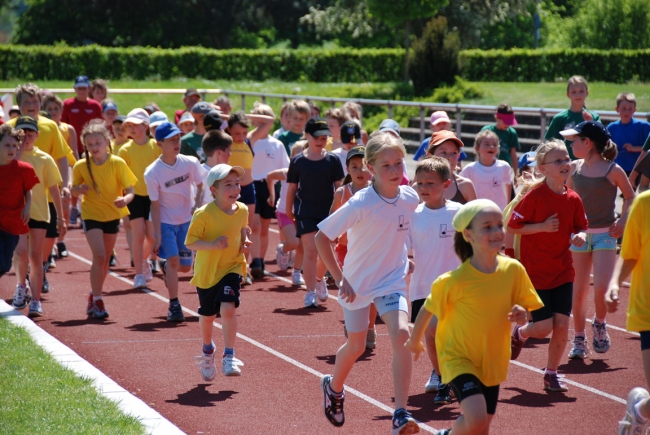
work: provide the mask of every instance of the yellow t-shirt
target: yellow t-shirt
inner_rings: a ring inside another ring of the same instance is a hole
[[[147,167],[157,159],[162,153],[155,140],[151,137],[144,145],[137,145],[132,139],[125,143],[119,150],[118,156],[124,160],[137,179],[134,189],[136,195],[145,196],[149,196],[144,178],[144,173]]]
[[[479,271],[471,265],[468,259],[458,269],[441,275],[432,285],[430,294],[425,301],[424,307],[438,318],[436,341],[438,356],[443,382],[448,383],[461,374],[473,374],[486,386],[494,386],[506,380],[510,358],[510,344],[511,326],[507,316],[513,305],[517,304],[529,310],[540,309],[543,305],[523,266],[517,261],[504,256],[498,256],[498,268],[494,273],[486,274]]]
[[[104,222],[119,219],[129,214],[127,207],[118,208],[114,205],[114,201],[118,196],[122,196],[122,191],[135,184],[138,180],[122,158],[108,154],[108,158],[102,165],[98,166],[91,159],[90,163],[97,190],[93,187],[93,182],[89,172],[86,159],[78,160],[73,169],[73,186],[84,184],[91,186],[90,190],[82,196],[82,219],[87,220],[93,220]]]
[[[332,147],[333,145],[333,137],[329,136],[331,137],[328,137],[325,148],[328,151],[333,151]]]
[[[60,184],[62,180],[59,170],[53,158],[48,154],[35,147],[30,151],[23,151],[21,160],[32,165],[40,182],[31,189],[32,197],[30,212],[30,218],[37,221],[50,222],[50,217],[48,201],[48,193],[50,187]]]
[[[59,125],[59,128],[66,143],[72,152],[67,155],[68,165],[72,167],[77,162],[74,156],[74,152],[70,146],[70,131],[73,127],[69,124],[61,122]]]
[[[39,116],[38,122],[39,135],[34,144],[35,147],[37,147],[49,155],[56,161],[63,157],[67,157],[68,154],[72,154],[73,164],[75,160],[72,151],[68,146],[59,129],[59,126],[53,121],[42,116]],[[13,119],[6,122],[14,128],[18,118]]]
[[[621,253],[621,258],[630,260],[637,259],[636,265],[632,272],[630,293],[627,316],[627,329],[635,332],[650,331],[650,274],[643,271],[650,263],[650,191],[646,191],[638,196],[631,207],[623,238]]]
[[[249,145],[244,142],[233,142],[231,147],[232,153],[227,163],[231,166],[239,166],[245,169],[250,171],[252,169],[253,161],[253,155]]]
[[[113,155],[118,156],[119,152],[119,151],[122,147],[128,143],[128,141],[120,145],[116,145],[116,143],[115,139],[111,139],[110,142],[110,151]]]
[[[191,221],[185,241],[186,246],[199,240],[206,241],[213,241],[222,236],[228,237],[228,248],[222,250],[218,249],[212,250],[197,250],[194,268],[194,275],[190,284],[203,289],[207,289],[215,285],[228,273],[236,273],[245,277],[246,271],[246,260],[244,254],[239,252],[241,243],[241,230],[247,226],[248,218],[248,209],[243,203],[237,202],[238,209],[231,215],[226,214],[213,201],[196,210]]]

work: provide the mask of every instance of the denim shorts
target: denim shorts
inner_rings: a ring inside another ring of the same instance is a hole
[[[346,329],[350,332],[358,332],[367,331],[369,324],[370,305],[366,306],[366,307],[355,310],[350,310],[343,308],[344,317]],[[393,293],[388,295],[375,298],[373,301],[380,317],[390,311],[399,310],[408,313],[408,304],[406,298],[402,295],[398,293]]]
[[[189,222],[179,225],[174,225],[161,223],[161,243],[158,256],[165,259],[176,256],[180,256],[180,264],[183,266],[192,266],[192,251],[187,248],[184,243],[186,238],[190,223]]]
[[[573,252],[583,252],[585,253],[597,251],[616,250],[617,246],[617,239],[609,235],[606,231],[605,233],[586,233],[586,243],[581,247],[577,247],[571,244],[570,250]]]

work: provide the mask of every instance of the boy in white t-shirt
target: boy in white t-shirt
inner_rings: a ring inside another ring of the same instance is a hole
[[[478,161],[470,163],[461,171],[460,175],[470,179],[474,185],[478,199],[489,199],[496,203],[503,210],[508,204],[510,199],[514,174],[509,164],[503,161],[498,159],[500,143],[497,135],[493,132],[489,130],[483,130],[476,136],[474,146],[477,152],[478,157]]]
[[[346,162],[348,151],[352,148],[360,144],[361,138],[361,131],[359,125],[352,121],[347,121],[340,126],[340,139],[343,145],[343,146],[334,150],[333,153],[338,156],[341,161],[344,174],[347,175],[347,164]]]
[[[462,204],[445,199],[444,193],[451,183],[451,169],[448,160],[435,156],[430,156],[420,161],[416,168],[415,175],[416,189],[422,202],[414,212],[408,236],[409,245],[412,249],[415,266],[410,282],[409,297],[411,304],[411,321],[413,324],[430,291],[431,285],[439,276],[460,266],[460,261],[454,252],[454,239],[455,231],[452,225],[453,218]],[[425,386],[425,392],[430,393],[438,392],[433,402],[437,404],[447,404],[451,402],[450,392],[452,388],[447,384],[441,384],[435,342],[437,319],[433,316],[425,332],[426,349],[433,368],[430,378]]]
[[[232,153],[232,137],[223,131],[218,129],[208,131],[202,140],[201,147],[206,156],[206,160],[201,166],[207,171],[205,178],[207,181],[207,173],[210,169],[218,164],[227,164],[228,161]],[[214,200],[210,191],[210,189],[204,188],[202,195],[203,196],[201,205],[208,204]]]
[[[170,301],[167,320],[171,322],[183,322],[184,317],[178,298],[178,272],[189,272],[192,265],[192,253],[184,244],[193,212],[201,204],[203,180],[207,177],[207,173],[196,158],[179,154],[181,145],[181,132],[176,125],[169,122],[163,122],[156,130],[156,141],[162,152],[161,156],[145,169],[144,176],[151,205],[151,216],[154,227],[155,240],[153,250],[163,260],[162,268],[169,294]],[[192,201],[192,192],[194,184],[196,188],[196,199]]]

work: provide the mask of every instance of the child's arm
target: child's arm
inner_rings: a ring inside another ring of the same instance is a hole
[[[344,190],[342,190],[346,187],[339,187],[335,192],[332,204],[330,210],[329,214],[331,215],[332,214],[342,206],[342,199]]]
[[[77,146],[78,142],[76,131],[70,126],[68,129],[70,135],[69,138],[69,142],[68,144],[71,149],[76,160],[79,160],[78,145]]]
[[[636,259],[624,259],[619,257],[617,261],[612,279],[610,281],[608,290],[605,297],[608,312],[612,313],[616,311],[618,307],[619,301],[618,293],[625,280],[629,277],[636,265],[638,260]]]
[[[49,188],[49,191],[53,201],[57,215],[57,226],[60,237],[64,237],[67,231],[66,222],[63,216],[63,209],[62,205],[61,192],[59,188],[57,183]]]
[[[196,194],[194,207],[191,209],[192,215],[196,209],[200,208],[203,204],[202,205],[203,195],[203,183],[200,183],[196,185]]]
[[[31,190],[29,190],[24,192],[25,204],[21,213],[21,218],[24,224],[28,223],[30,219],[30,210],[32,197]]]
[[[254,145],[256,141],[265,138],[269,135],[270,130],[273,125],[275,118],[271,116],[255,114],[247,114],[247,117],[252,121],[260,123],[260,124],[247,134],[247,138],[251,141],[251,145]]]
[[[158,254],[161,243],[161,227],[160,206],[160,202],[157,200],[151,200],[151,205],[150,209],[154,232],[154,244],[152,249],[155,254]]]
[[[242,242],[240,246],[240,253],[244,253],[245,254],[249,252],[250,252],[250,247],[252,243],[248,237],[248,233],[247,228],[242,228],[241,231],[241,238]]]
[[[557,232],[559,229],[559,220],[557,217],[557,212],[549,217],[543,222],[535,224],[526,224],[520,228],[514,228],[508,224],[507,231],[513,234],[527,235],[534,234],[542,232]]]
[[[275,198],[275,185],[276,181],[286,180],[285,169],[278,169],[268,173],[266,179],[268,189],[269,193],[269,197],[267,201],[271,207],[275,206],[276,199]],[[281,210],[280,212],[285,212]]]
[[[620,218],[610,227],[610,236],[617,238],[622,237],[627,220],[629,208],[631,205],[635,197],[635,193],[623,169],[616,164],[608,176],[608,179],[620,189],[624,199]]]
[[[355,291],[348,282],[343,275],[339,264],[335,257],[331,241],[325,234],[320,231],[318,231],[314,239],[319,256],[335,280],[336,284],[339,289],[339,294],[342,299],[347,302],[350,303],[354,301],[356,297]]]
[[[215,241],[198,240],[185,246],[192,251],[207,250],[216,250],[225,249],[229,246],[228,243],[228,236],[221,236],[214,240]]]
[[[426,329],[429,324],[433,314],[426,309],[422,308],[418,313],[410,338],[406,342],[404,346],[414,354],[414,359],[416,362],[421,352],[425,350],[422,340]]]
[[[508,315],[508,319],[510,322],[514,322],[522,326],[526,324],[527,320],[527,314],[528,314],[527,310],[519,305],[515,304],[512,308]]]
[[[517,148],[514,147],[510,148],[510,165],[514,174],[517,174],[518,166],[518,158],[517,154],[516,149]],[[517,186],[517,180],[515,176],[514,181],[515,186]]]
[[[296,183],[288,183],[287,197],[285,199],[286,204],[286,208],[285,213],[289,219],[295,221],[295,217],[293,213],[293,209],[295,194],[296,193],[298,184]]]
[[[122,208],[125,207],[133,200],[134,196],[134,190],[133,186],[129,186],[129,187],[123,190],[126,192],[126,195],[117,197],[114,201],[114,205],[118,208]],[[74,186],[73,189],[74,191]]]

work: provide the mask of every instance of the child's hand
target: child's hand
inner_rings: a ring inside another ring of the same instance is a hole
[[[67,232],[67,228],[65,220],[61,218],[60,217],[57,221],[57,226],[59,234],[59,237],[64,237]]]
[[[342,300],[347,301],[345,302],[351,303],[355,300],[356,294],[351,286],[345,277],[343,277],[342,281],[336,285],[339,287],[339,294]]]
[[[228,237],[226,236],[220,236],[213,242],[215,250],[216,249],[224,249],[228,248],[229,244],[228,243]]]
[[[614,285],[610,285],[610,286],[605,296],[605,300],[608,313],[612,313],[616,312],[619,304],[619,299],[618,294],[619,290],[618,286]]]
[[[515,322],[520,325],[525,325],[527,321],[527,310],[520,306],[515,304],[512,308],[510,313],[508,313],[508,321]]]
[[[294,214],[292,210],[287,210],[286,216],[287,216],[290,220],[295,222],[295,218]]]
[[[90,188],[91,187],[85,184],[83,184],[76,186],[76,188],[81,196],[87,193]]]
[[[544,232],[557,232],[559,229],[559,220],[557,217],[557,213],[556,213],[551,216],[545,220],[543,224]]]
[[[583,246],[586,242],[585,236],[584,233],[579,233],[572,236],[571,242],[573,245],[579,248]]]
[[[246,234],[248,235],[252,234],[252,230],[250,226],[248,224],[245,228]]]
[[[417,361],[421,352],[422,352],[426,349],[425,348],[421,341],[417,340],[415,340],[411,336],[404,344],[405,348],[412,352],[414,355],[414,361]]]
[[[591,113],[586,110],[583,110],[582,112],[582,116],[584,121],[592,121],[593,119],[593,115],[592,117]]]
[[[623,236],[625,226],[625,222],[621,219],[617,219],[614,224],[610,227],[609,231],[609,235],[617,239]]]
[[[623,148],[628,151],[635,151],[633,144],[627,143],[623,145]]]
[[[27,225],[30,219],[30,208],[27,204],[23,209],[21,213],[21,219],[23,223],[23,224]]]
[[[269,206],[274,207],[275,205],[275,199],[274,195],[270,195],[268,199],[267,200],[267,204],[268,202]]]
[[[122,208],[126,207],[127,204],[125,198],[122,196],[120,196],[115,199],[114,204],[117,208]]]
[[[250,247],[252,244],[252,242],[248,239],[247,239],[241,244],[240,249],[240,253],[242,253],[246,254],[250,252]]]
[[[152,247],[152,249],[153,253],[157,255],[159,252],[159,251],[161,244],[161,240],[159,235],[155,233],[154,238],[154,243]]]

